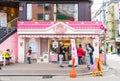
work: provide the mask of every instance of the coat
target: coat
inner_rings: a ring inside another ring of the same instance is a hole
[[[77,50],[77,54],[79,58],[80,57],[84,56],[84,50],[82,48],[78,48]]]

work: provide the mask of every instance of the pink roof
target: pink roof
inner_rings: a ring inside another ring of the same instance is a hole
[[[64,23],[66,25],[67,25],[75,29],[99,29],[103,30],[104,28],[103,24],[101,23],[103,22],[93,21],[79,21],[77,22],[61,22]],[[44,29],[49,28],[49,27],[58,23],[60,22],[40,22],[26,21],[22,22],[24,21],[19,22],[21,21],[18,21],[18,29]]]

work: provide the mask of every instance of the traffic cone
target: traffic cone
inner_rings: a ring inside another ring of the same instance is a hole
[[[72,61],[72,68],[70,72],[70,78],[76,78],[76,71],[74,66],[75,60],[75,58],[73,58]]]

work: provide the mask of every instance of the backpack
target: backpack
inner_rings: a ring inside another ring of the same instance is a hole
[[[95,47],[91,46],[92,52],[94,52],[94,48]]]
[[[10,58],[10,55],[6,52],[4,52],[3,55],[5,58]]]

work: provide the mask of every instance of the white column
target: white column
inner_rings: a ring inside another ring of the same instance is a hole
[[[25,38],[20,38],[19,36],[18,41],[18,62],[20,63],[24,63],[25,61]]]

